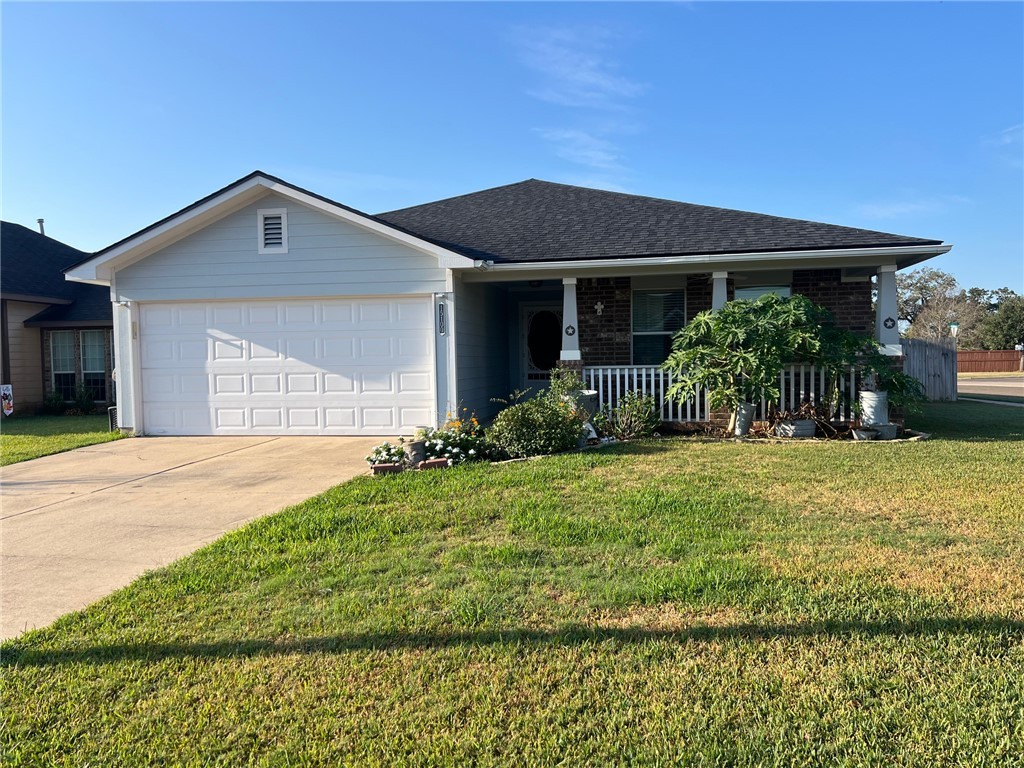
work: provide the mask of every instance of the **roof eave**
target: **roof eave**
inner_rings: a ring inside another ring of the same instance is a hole
[[[676,255],[670,255],[520,262],[478,262],[477,272],[484,271],[489,275],[558,272],[584,273],[593,270],[606,271],[613,268],[628,273],[631,269],[670,268],[674,270],[707,271],[720,267],[727,270],[731,267],[766,268],[785,262],[824,262],[824,267],[833,264],[840,266],[845,262],[880,265],[894,265],[901,269],[949,251],[953,245],[938,243],[915,245],[807,250],[771,251]]]

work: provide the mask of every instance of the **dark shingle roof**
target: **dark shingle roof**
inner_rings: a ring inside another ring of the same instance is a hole
[[[9,222],[0,222],[0,292],[5,296],[34,297],[41,301],[54,300],[66,303],[56,304],[32,318],[29,322],[57,320],[73,325],[78,322],[103,322],[112,325],[112,312],[108,287],[69,282],[64,279],[63,270],[89,256],[85,253],[21,225]]]
[[[874,231],[553,183],[534,179],[381,214],[374,217],[474,258],[504,262],[525,262],[674,255],[713,254],[940,244],[939,240],[929,240]]]
[[[75,298],[71,304],[53,305],[25,321],[25,326],[83,326],[112,326],[112,307],[109,288],[102,286],[74,283]]]

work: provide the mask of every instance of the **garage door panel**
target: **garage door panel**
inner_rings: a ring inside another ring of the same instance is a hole
[[[284,305],[284,328],[287,330],[312,330],[323,324],[318,321],[317,305],[311,302],[307,303],[293,303]]]
[[[350,430],[355,429],[358,425],[357,415],[358,409],[354,407],[341,408],[337,407],[328,407],[324,409],[325,413],[325,427],[329,429],[335,429]]]
[[[322,316],[323,324],[325,325],[343,328],[352,328],[354,324],[354,314],[352,302],[339,301],[339,302],[329,304],[325,303],[322,308]]]
[[[245,408],[228,408],[216,407],[214,411],[216,419],[216,427],[220,430],[244,430],[248,425]]]
[[[404,431],[431,424],[433,420],[431,408],[399,407],[399,426]]]
[[[410,373],[398,373],[398,395],[404,395],[430,393],[432,389],[431,378],[427,372],[417,373],[414,372]]]
[[[254,396],[263,395],[279,395],[283,393],[282,376],[278,374],[262,373],[251,373],[249,377],[250,386],[249,390]]]
[[[246,320],[248,325],[253,328],[268,327],[275,330],[280,324],[280,313],[278,305],[274,304],[255,304],[246,306],[247,315]]]
[[[285,375],[285,394],[288,395],[296,394],[303,395],[311,393],[317,393],[319,390],[318,381],[319,377],[317,373],[289,373]]]
[[[379,328],[391,325],[391,302],[385,301],[370,301],[359,302],[357,310],[358,325],[365,328]]]
[[[356,381],[351,375],[347,375],[343,373],[325,373],[323,379],[324,380],[323,389],[324,393],[330,395],[354,395],[356,392]]]
[[[299,337],[284,339],[285,359],[304,362],[312,364],[319,359],[317,352],[317,340],[313,337]]]
[[[253,428],[274,429],[280,429],[283,425],[283,415],[281,409],[277,408],[253,408],[251,412]]]
[[[145,430],[155,434],[385,434],[433,422],[432,303],[426,296],[410,299],[366,299],[268,302],[214,302],[201,305],[143,305],[140,313]]]

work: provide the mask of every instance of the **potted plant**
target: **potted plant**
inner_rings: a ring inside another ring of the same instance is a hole
[[[801,295],[785,298],[767,294],[754,301],[731,301],[720,309],[700,313],[676,335],[671,352],[663,367],[673,373],[677,380],[668,390],[667,397],[684,402],[701,389],[706,389],[711,409],[729,408],[730,413],[729,430],[737,435],[747,435],[756,409],[755,403],[779,398],[779,378],[784,365],[790,361],[813,358],[820,345],[818,336],[823,310]]]
[[[868,343],[862,358],[862,383],[857,402],[860,423],[878,432],[881,439],[894,439],[899,426],[891,423],[890,411],[893,407],[915,411],[925,399],[924,388],[919,380],[893,367],[891,359],[881,354],[876,343],[872,341]]]
[[[805,438],[814,437],[817,431],[819,415],[814,405],[808,402],[791,411],[784,411],[777,415],[774,432],[778,437],[797,438]]]
[[[380,445],[375,447],[365,459],[370,465],[373,474],[387,474],[400,472],[404,470],[406,462],[406,453],[402,444],[394,445],[386,441]]]

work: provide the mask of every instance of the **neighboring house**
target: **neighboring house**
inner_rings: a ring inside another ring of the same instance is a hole
[[[56,390],[68,401],[74,400],[76,387],[81,384],[88,386],[96,400],[103,404],[113,401],[112,360],[113,347],[112,312],[109,289],[65,281],[63,270],[87,257],[85,253],[18,224],[2,222],[0,228],[0,354],[2,358],[2,383],[12,385],[16,414],[35,412],[49,393]]]
[[[68,269],[68,279],[113,286],[120,426],[149,434],[407,434],[418,425],[436,425],[455,406],[493,413],[492,397],[543,384],[555,363],[576,367],[626,366],[637,375],[655,376],[675,331],[701,310],[719,307],[732,297],[798,292],[829,308],[845,327],[872,333],[897,355],[895,271],[950,250],[943,242],[530,180],[373,217],[257,171]],[[877,320],[873,317],[871,277],[878,275]]]

